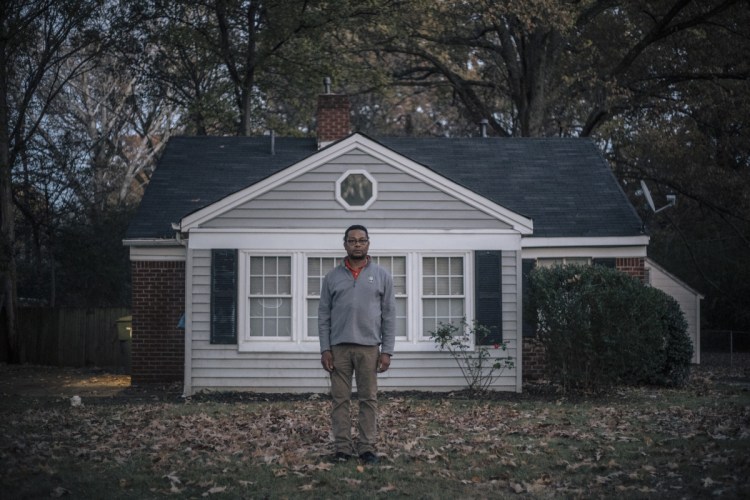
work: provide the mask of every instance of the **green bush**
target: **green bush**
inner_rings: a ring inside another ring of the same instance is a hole
[[[659,290],[651,288],[649,289],[655,296],[653,301],[662,300],[661,319],[665,337],[662,348],[659,352],[659,357],[658,369],[649,375],[651,376],[643,382],[661,385],[674,386],[684,385],[688,378],[693,351],[692,343],[687,334],[687,321],[678,303],[670,296]]]
[[[644,285],[639,280],[619,271],[601,266],[558,266],[551,268],[536,268],[530,275],[531,295],[531,309],[537,322],[538,337],[544,348],[546,359],[546,367],[552,379],[561,384],[565,390],[599,391],[616,384],[678,384],[684,382],[692,353],[686,333],[686,323],[677,303],[662,292]]]

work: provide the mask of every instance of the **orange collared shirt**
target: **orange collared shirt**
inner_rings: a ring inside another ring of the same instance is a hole
[[[352,267],[348,258],[347,256],[344,261],[346,268],[350,270],[355,280],[357,279],[359,275],[363,268],[364,269],[370,262],[371,258],[369,255],[365,258],[367,259],[365,264],[361,267],[356,269]]]

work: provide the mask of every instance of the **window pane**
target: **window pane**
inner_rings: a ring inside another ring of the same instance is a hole
[[[321,277],[325,276],[325,275],[335,267],[337,263],[337,260],[333,258],[325,258],[321,260]]]
[[[267,318],[263,320],[263,332],[262,336],[267,337],[278,336],[278,321],[273,318]]]
[[[394,286],[394,290],[396,294],[406,294],[406,276],[394,276],[393,279]]]
[[[307,301],[308,313],[308,322],[307,335],[317,337],[318,335],[318,313],[319,299],[310,299]]]
[[[313,337],[318,337],[318,328],[317,317],[313,318],[308,318],[307,333],[308,336]]]
[[[321,287],[321,281],[319,277],[315,276],[308,276],[307,283],[307,293],[308,297],[311,296],[319,296],[320,291]]]
[[[263,288],[262,293],[267,294],[278,294],[276,282],[277,280],[275,276],[268,276],[263,279]]]
[[[369,201],[373,194],[373,186],[371,181],[364,175],[355,173],[348,176],[340,185],[340,195],[350,206],[360,206],[364,205]]]
[[[291,276],[283,276],[279,278],[277,285],[278,287],[276,294],[280,294],[287,295],[291,294]]]
[[[437,258],[436,261],[436,274],[440,276],[444,276],[449,274],[450,269],[449,262],[449,258]]]
[[[291,299],[280,299],[281,301],[280,307],[278,309],[278,315],[281,317],[291,318]]]
[[[259,318],[251,318],[250,323],[250,335],[253,337],[259,337],[263,336],[263,332],[262,327],[263,321]]]
[[[423,336],[429,336],[431,332],[437,331],[437,321],[433,318],[427,318],[426,316],[423,320]]]
[[[263,275],[263,257],[251,257],[250,275],[259,276]]]
[[[436,267],[435,260],[434,258],[423,258],[423,274],[425,277],[430,276],[434,276]]]
[[[453,318],[463,318],[465,314],[464,313],[464,301],[462,300],[452,299],[450,302],[450,316]]]
[[[396,327],[396,335],[402,337],[406,337],[407,335],[407,323],[406,318],[398,318],[397,316]]]
[[[462,277],[454,277],[451,281],[451,295],[463,295],[464,291],[464,285]]]
[[[277,271],[279,275],[289,276],[291,273],[291,257],[279,257],[277,265]]]
[[[435,301],[436,316],[446,318],[450,316],[449,300],[439,299]]]
[[[321,268],[321,264],[320,259],[312,258],[308,258],[308,275],[311,277],[316,277],[320,276]]]
[[[456,276],[463,275],[463,258],[459,258],[453,257],[455,258],[450,258],[450,275]]]
[[[393,273],[400,276],[406,274],[406,261],[405,257],[393,257]]]
[[[436,295],[450,295],[450,283],[449,278],[445,277],[437,277],[437,286]]]

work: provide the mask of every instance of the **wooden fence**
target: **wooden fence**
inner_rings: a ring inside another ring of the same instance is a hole
[[[125,308],[98,308],[92,309],[33,307],[23,307],[18,309],[17,319],[20,347],[21,362],[57,366],[84,367],[90,366],[103,367],[115,367],[129,373],[130,363],[130,341],[118,339],[117,320],[130,314],[130,310]]]

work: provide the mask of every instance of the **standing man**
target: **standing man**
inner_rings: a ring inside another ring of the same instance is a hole
[[[369,238],[367,229],[360,225],[352,225],[344,233],[344,245],[347,255],[344,261],[326,275],[322,284],[318,315],[321,364],[331,377],[332,410],[331,414],[336,461],[347,461],[356,452],[364,463],[376,464],[375,444],[377,439],[377,373],[388,370],[395,343],[395,297],[392,278],[388,271],[373,262],[368,254]],[[359,404],[357,449],[352,441],[350,405],[352,392],[352,380],[355,373]]]

